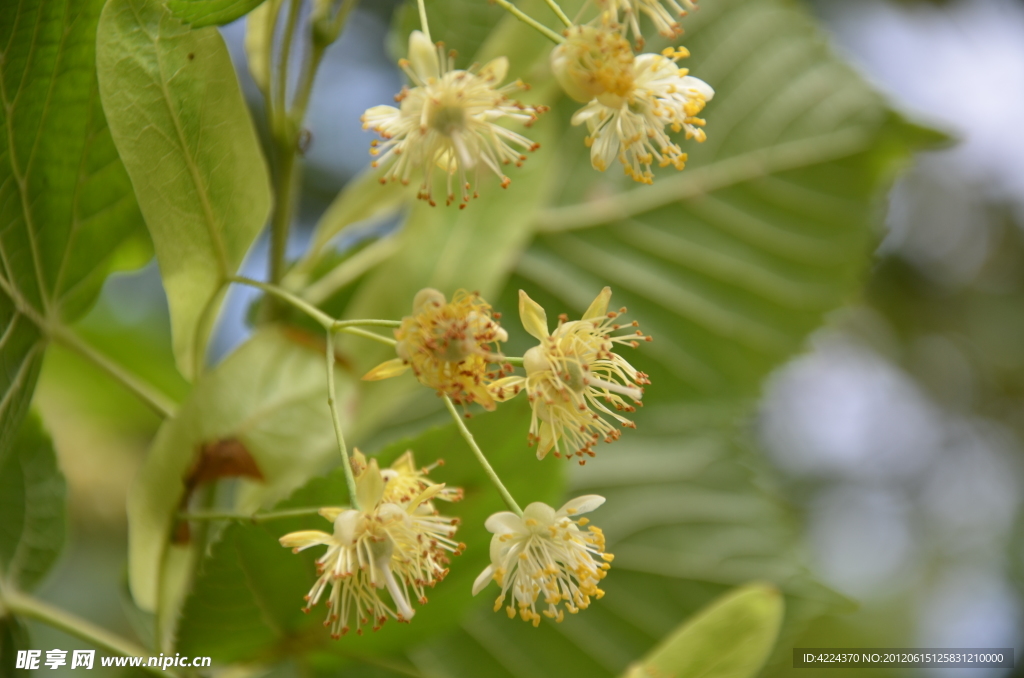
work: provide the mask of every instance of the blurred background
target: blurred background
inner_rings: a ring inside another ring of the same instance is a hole
[[[822,618],[807,629],[797,645],[825,647],[1018,647],[1024,630],[1024,512],[1021,505],[1024,458],[1024,130],[1024,3],[1019,0],[860,0],[815,0],[809,4],[839,52],[906,114],[949,135],[949,147],[921,154],[891,193],[880,243],[863,291],[812,337],[805,351],[767,381],[755,426],[762,448],[801,519],[807,556],[820,580],[860,603],[856,612]],[[128,394],[73,356],[54,346],[48,355],[36,400],[56,441],[71,492],[71,546],[41,595],[119,632],[132,633],[124,587],[125,491],[159,421]],[[297,252],[313,224],[342,186],[367,163],[369,135],[360,129],[359,116],[367,107],[389,101],[402,82],[385,42],[395,0],[364,2],[324,61],[310,109],[305,191],[294,245]],[[178,398],[188,391],[171,360],[166,306],[154,262],[133,273],[112,276],[81,333]],[[243,340],[252,294],[235,286],[213,345],[215,360]],[[223,30],[259,124],[263,119],[258,93],[243,64],[244,26],[237,22]],[[47,628],[33,624],[34,647],[72,649],[86,646]],[[262,278],[267,247],[255,247],[242,274]],[[913,675],[945,675],[917,668]],[[993,669],[976,675],[1009,675]]]

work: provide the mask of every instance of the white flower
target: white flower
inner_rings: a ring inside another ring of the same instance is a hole
[[[605,542],[602,531],[594,526],[581,530],[589,521],[585,518],[576,519],[572,516],[593,511],[606,500],[598,495],[586,495],[569,501],[558,511],[539,501],[526,506],[522,518],[510,512],[495,513],[486,522],[486,528],[494,534],[490,548],[491,563],[476,579],[473,590],[475,596],[493,579],[503,588],[493,607],[496,612],[503,604],[510,591],[513,599],[507,608],[508,617],[514,618],[517,611],[522,619],[538,626],[541,618],[537,611],[537,601],[541,600],[542,614],[559,622],[563,620],[565,609],[573,614],[588,607],[592,596],[599,599],[605,594],[597,585],[605,576],[613,556],[604,552]],[[557,607],[564,602],[564,609]]]
[[[634,423],[619,413],[636,410],[623,396],[639,404],[643,394],[642,386],[649,383],[647,375],[633,368],[624,358],[613,352],[616,344],[637,347],[639,339],[651,340],[638,330],[636,321],[623,326],[615,322],[626,309],[615,312],[607,311],[612,289],[605,287],[595,299],[579,321],[560,321],[554,332],[549,334],[545,310],[520,290],[520,315],[524,328],[542,343],[526,351],[524,358],[525,376],[509,376],[496,381],[490,386],[496,400],[503,401],[525,390],[532,406],[529,441],[538,445],[537,456],[541,459],[554,448],[556,457],[579,458],[582,465],[588,456],[594,456],[594,446],[601,440],[612,442],[620,437],[621,431],[601,415],[606,415],[624,427],[635,428]],[[627,334],[612,334],[623,329],[627,330]]]
[[[688,70],[677,67],[675,60],[688,54],[681,48],[674,50],[670,48],[662,54],[642,54],[634,59],[632,88],[624,92],[607,92],[598,96],[574,114],[572,121],[573,125],[586,124],[590,133],[586,141],[591,148],[592,167],[604,172],[616,158],[623,164],[627,175],[641,183],[653,183],[652,164],[656,161],[662,167],[670,165],[683,170],[687,156],[669,137],[668,131],[678,132],[685,130],[686,138],[701,142],[705,140],[704,121],[696,116],[713,97],[715,91],[702,80],[688,75]]]
[[[306,598],[308,611],[330,589],[327,599],[328,616],[324,624],[331,627],[332,638],[347,634],[353,624],[360,635],[362,626],[371,623],[375,631],[390,617],[407,623],[416,614],[409,601],[413,597],[422,605],[427,602],[424,592],[425,586],[433,586],[447,575],[447,553],[460,554],[465,546],[453,540],[458,521],[423,510],[423,506],[442,492],[444,485],[429,485],[408,501],[388,501],[385,495],[385,481],[375,459],[370,461],[357,478],[358,503],[363,509],[341,508],[322,508],[319,514],[333,522],[333,533],[310,530],[290,533],[280,538],[280,543],[296,552],[318,545],[328,546],[327,551],[317,560],[318,578]],[[393,607],[380,598],[379,591],[382,587],[388,590]]]
[[[523,105],[507,96],[513,92],[527,88],[520,80],[500,88],[507,74],[508,60],[504,56],[494,59],[478,70],[454,70],[452,54],[444,55],[440,45],[435,47],[420,31],[412,31],[409,40],[409,58],[398,62],[415,86],[404,89],[395,97],[401,107],[379,106],[368,109],[362,117],[364,129],[372,129],[384,138],[383,143],[372,142],[371,154],[377,156],[372,166],[393,163],[381,180],[397,180],[407,184],[415,174],[423,173],[419,197],[433,203],[432,190],[435,168],[447,175],[447,205],[456,200],[453,180],[458,182],[463,208],[470,198],[471,186],[467,173],[482,166],[499,177],[504,188],[512,181],[503,173],[502,166],[512,164],[519,166],[526,158],[519,149],[534,151],[539,145],[496,122],[507,117],[530,126],[546,108]]]

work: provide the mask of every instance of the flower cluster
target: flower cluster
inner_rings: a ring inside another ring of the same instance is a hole
[[[410,600],[426,604],[425,588],[433,586],[447,575],[448,554],[460,554],[465,546],[454,540],[458,520],[438,515],[429,502],[433,499],[454,499],[462,493],[445,493],[444,485],[427,483],[424,473],[415,469],[411,453],[404,455],[391,468],[381,472],[375,459],[368,462],[357,452],[352,462],[356,470],[357,508],[322,508],[319,513],[334,524],[332,533],[313,530],[295,532],[282,536],[279,543],[297,552],[316,546],[327,546],[327,551],[317,559],[318,578],[306,598],[308,611],[327,593],[328,615],[324,625],[331,628],[332,637],[339,638],[354,627],[359,634],[367,623],[376,631],[389,617],[406,623],[415,615]],[[391,600],[390,604],[380,596],[380,590],[386,588]]]
[[[625,427],[636,428],[621,412],[633,412],[643,396],[643,385],[650,383],[647,375],[633,368],[624,358],[613,351],[616,344],[636,347],[640,339],[651,340],[638,329],[635,321],[626,325],[616,322],[625,309],[608,311],[611,289],[605,286],[578,322],[561,319],[555,331],[549,334],[545,310],[520,290],[520,315],[524,328],[541,343],[527,351],[524,357],[525,376],[509,376],[495,382],[491,388],[496,400],[505,400],[525,390],[532,406],[530,442],[537,444],[537,456],[542,459],[553,448],[555,456],[578,457],[581,464],[594,455],[594,446],[600,441],[611,442],[619,438],[621,432],[605,415]],[[613,334],[625,329],[627,334]]]
[[[490,385],[500,374],[500,370],[492,371],[489,366],[501,361],[498,344],[507,340],[507,334],[500,326],[489,305],[477,294],[459,290],[448,303],[444,294],[432,288],[426,288],[416,294],[413,304],[413,314],[404,318],[400,327],[395,332],[397,358],[382,363],[363,376],[363,380],[378,380],[396,376],[410,369],[421,383],[452,399],[456,403],[466,405],[476,402],[488,410],[495,409],[495,402],[490,392]]]
[[[454,70],[454,54],[445,54],[441,45],[434,46],[420,31],[412,31],[409,40],[409,57],[398,62],[414,86],[404,88],[395,98],[400,107],[376,106],[366,111],[362,118],[364,129],[371,129],[383,137],[383,143],[372,142],[373,166],[392,163],[380,181],[395,180],[408,183],[415,172],[423,174],[419,197],[434,205],[433,188],[435,169],[446,174],[447,188],[446,204],[456,201],[454,181],[461,196],[460,207],[464,207],[474,193],[467,173],[483,167],[497,175],[505,188],[511,181],[502,170],[503,165],[521,165],[526,158],[522,150],[534,151],[540,146],[524,136],[500,125],[497,121],[508,118],[530,126],[546,108],[539,106],[526,106],[508,97],[514,92],[528,88],[520,81],[500,87],[508,72],[508,60],[501,56],[478,69]]]
[[[500,610],[510,592],[512,599],[506,610],[510,618],[520,617],[536,626],[540,624],[542,614],[558,622],[562,621],[566,610],[572,614],[588,607],[592,597],[599,599],[605,594],[597,585],[605,576],[614,556],[605,552],[605,541],[602,531],[594,525],[584,530],[579,529],[588,525],[588,519],[573,517],[591,511],[604,504],[605,498],[595,495],[586,495],[570,501],[557,511],[545,504],[538,502],[528,505],[521,516],[508,512],[495,513],[486,522],[486,528],[493,533],[490,548],[491,564],[481,572],[474,583],[473,594],[477,594],[493,580],[501,586],[501,593],[495,602],[494,611]],[[538,599],[542,604],[541,615],[537,610]]]
[[[702,142],[706,137],[703,128],[706,122],[697,116],[714,94],[713,89],[700,79],[688,75],[688,70],[679,68],[676,62],[689,55],[685,48],[667,48],[660,54],[634,55],[628,43],[615,28],[608,26],[583,26],[568,30],[567,40],[552,52],[552,68],[567,94],[586,104],[571,117],[574,125],[586,124],[589,134],[585,141],[591,149],[591,164],[596,169],[603,172],[617,159],[631,178],[642,183],[653,183],[652,164],[683,169],[688,155],[669,137],[669,132],[685,132],[686,138]]]

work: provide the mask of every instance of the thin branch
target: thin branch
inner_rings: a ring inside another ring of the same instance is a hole
[[[472,432],[470,432],[463,419],[448,396],[443,394],[443,399],[462,436],[466,441],[488,476],[499,492],[508,507],[519,516],[523,516],[523,512],[503,483],[476,442]]]
[[[2,607],[13,614],[38,621],[76,637],[114,654],[127,657],[145,657],[150,654],[146,649],[90,622],[26,594],[5,588],[0,596]],[[170,669],[164,670],[159,667],[151,667],[143,663],[139,668],[156,675],[175,678],[180,678],[180,673]]]
[[[521,21],[532,27],[557,44],[565,43],[565,38],[553,31],[523,12],[507,0],[494,0],[494,2],[512,14]]]
[[[342,463],[352,506],[357,509],[364,508],[359,506],[355,480],[350,459],[344,437],[336,404],[336,394],[334,373],[335,359],[333,330],[328,329],[326,344],[326,357],[328,392],[328,402],[339,448],[342,458]]]
[[[319,514],[319,508],[301,508],[266,512],[246,513],[223,511],[202,511],[182,512],[177,515],[177,519],[191,521],[209,521],[228,520],[260,524],[272,521],[293,518],[314,516]]]

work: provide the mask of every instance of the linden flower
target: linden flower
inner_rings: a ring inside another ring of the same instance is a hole
[[[605,499],[597,495],[586,495],[569,501],[558,511],[539,501],[527,506],[521,518],[510,511],[493,514],[484,524],[493,535],[490,547],[491,564],[476,578],[472,594],[477,595],[493,578],[502,588],[493,610],[499,610],[511,590],[512,599],[506,610],[510,618],[515,618],[517,610],[522,619],[538,627],[541,618],[537,611],[537,602],[541,600],[542,614],[558,622],[562,621],[566,610],[573,614],[588,607],[592,596],[599,599],[605,594],[596,584],[605,577],[614,555],[604,552],[605,540],[602,531],[594,526],[581,530],[589,522],[587,518],[573,519],[575,515],[590,512],[604,503]],[[564,609],[557,607],[564,602]]]
[[[442,492],[444,485],[429,485],[410,500],[402,502],[389,501],[385,491],[386,483],[376,461],[372,459],[357,479],[357,500],[361,510],[346,508],[322,508],[320,514],[334,523],[333,533],[312,530],[289,533],[280,538],[280,543],[296,552],[318,545],[328,546],[327,551],[316,561],[319,576],[306,598],[306,611],[316,604],[328,589],[327,601],[328,615],[323,625],[331,627],[331,637],[338,638],[347,633],[353,624],[360,635],[363,626],[371,623],[375,631],[390,617],[406,623],[416,614],[409,601],[412,596],[421,604],[426,604],[425,587],[433,586],[447,575],[448,553],[460,554],[465,545],[454,542],[457,520],[422,511],[423,505]],[[380,596],[381,588],[386,588],[393,604],[389,605]]]
[[[436,467],[444,465],[444,461],[440,459],[430,466],[421,468],[416,467],[412,450],[408,450],[391,464],[389,468],[379,470],[384,481],[384,501],[402,504],[410,502],[422,492],[435,485],[428,480],[427,475]],[[450,502],[461,501],[464,497],[463,489],[443,486],[433,498]],[[357,448],[352,455],[352,464],[358,476],[369,466],[366,457]],[[433,508],[430,501],[421,503],[418,510],[433,513]]]
[[[586,124],[590,133],[585,142],[591,149],[592,167],[604,172],[616,158],[624,165],[626,174],[639,183],[654,183],[651,165],[656,161],[661,168],[670,165],[681,171],[688,156],[670,138],[668,132],[685,131],[686,138],[702,142],[707,138],[703,130],[706,121],[696,116],[714,96],[714,90],[700,79],[687,75],[688,71],[677,67],[676,61],[688,55],[684,48],[668,48],[661,54],[642,54],[634,59],[631,69],[631,79],[623,77],[618,86],[597,96],[572,116],[572,125]]]
[[[644,42],[639,23],[639,13],[646,14],[651,20],[660,35],[670,38],[676,37],[683,32],[676,18],[685,16],[688,10],[693,10],[697,7],[692,0],[597,0],[597,5],[615,21],[620,23],[624,31],[628,27],[631,31],[638,45],[642,46]]]
[[[432,190],[435,168],[447,174],[447,205],[456,200],[452,181],[457,179],[463,206],[469,201],[471,186],[466,172],[484,167],[498,176],[504,188],[512,181],[502,172],[501,165],[521,165],[526,158],[517,148],[533,151],[540,145],[496,123],[503,117],[531,125],[546,108],[524,105],[507,97],[514,91],[528,89],[520,80],[499,88],[507,74],[508,60],[504,56],[494,59],[478,70],[453,70],[453,54],[445,55],[440,45],[435,46],[419,31],[412,31],[409,40],[409,58],[398,62],[415,87],[405,87],[395,98],[401,107],[379,106],[368,109],[362,117],[363,129],[372,129],[384,138],[384,143],[372,142],[371,155],[378,156],[371,166],[393,163],[380,181],[398,180],[407,185],[415,171],[422,171],[423,177],[419,197],[434,205]]]
[[[530,442],[538,444],[537,457],[542,459],[554,448],[556,457],[579,457],[581,465],[585,463],[585,455],[594,456],[594,446],[601,440],[612,442],[620,437],[621,431],[601,415],[608,415],[624,427],[635,428],[634,423],[618,413],[636,411],[622,396],[638,404],[643,394],[642,385],[650,383],[647,375],[634,369],[626,360],[612,351],[616,343],[637,347],[639,338],[651,341],[638,330],[628,335],[611,335],[624,326],[614,322],[625,309],[615,312],[607,311],[612,289],[605,287],[590,306],[580,321],[567,322],[561,319],[555,331],[549,335],[545,310],[520,290],[520,314],[525,330],[542,342],[524,354],[525,376],[509,376],[493,383],[492,392],[497,400],[505,400],[525,390],[533,408],[529,434]],[[638,327],[635,320],[629,327]]]
[[[427,287],[416,294],[413,304],[413,315],[403,318],[401,326],[395,332],[397,358],[381,363],[364,376],[364,380],[377,380],[394,377],[411,368],[419,381],[460,404],[478,403],[488,410],[494,410],[496,403],[487,388],[500,373],[489,372],[488,365],[501,360],[496,344],[507,341],[507,333],[498,325],[489,305],[477,294],[459,290],[448,303],[443,293]]]

